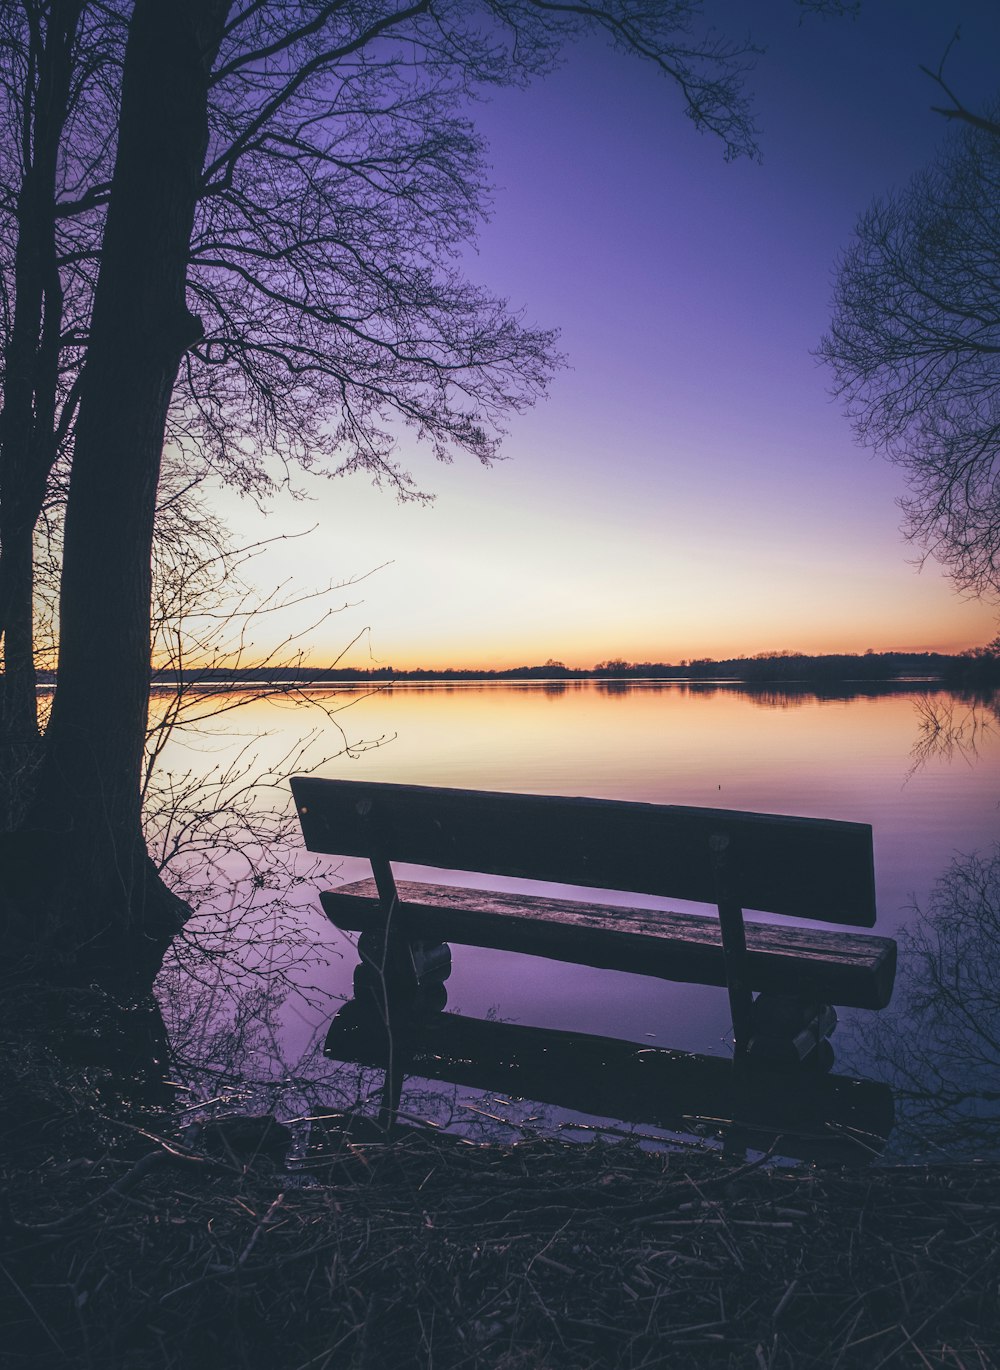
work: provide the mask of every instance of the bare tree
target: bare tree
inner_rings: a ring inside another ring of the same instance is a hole
[[[147,982],[186,912],[165,894],[143,841],[140,809],[150,661],[150,563],[161,456],[165,436],[247,486],[268,481],[268,460],[324,458],[335,470],[366,469],[405,492],[411,487],[391,458],[399,424],[409,425],[440,457],[460,449],[489,460],[502,418],[536,396],[552,366],[552,335],[525,327],[504,306],[462,280],[452,255],[484,214],[486,185],[481,146],[463,110],[470,97],[491,87],[521,83],[550,69],[566,39],[588,30],[657,65],[680,89],[690,118],[723,139],[729,154],[753,150],[753,133],[739,85],[748,49],[705,35],[694,0],[652,7],[631,0],[569,5],[546,0],[414,0],[410,4],[353,0],[138,0],[132,8],[83,4],[79,17],[107,19],[112,54],[100,72],[122,71],[112,174],[103,182],[106,142],[85,161],[75,200],[46,191],[47,214],[102,214],[99,227],[54,261],[92,283],[92,304],[78,332],[63,313],[60,340],[70,382],[71,448],[59,621],[58,677],[34,800],[9,851],[10,879],[2,895],[5,933],[49,966],[111,982]],[[24,12],[54,23],[57,0],[36,0]]]
[[[159,533],[154,548],[152,615],[153,677],[141,793],[145,839],[156,869],[187,902],[207,910],[225,901],[229,924],[259,914],[259,890],[280,891],[300,882],[295,859],[302,852],[292,833],[297,823],[285,781],[288,773],[314,769],[336,755],[358,756],[388,739],[347,734],[340,716],[374,691],[362,688],[346,691],[299,681],[297,668],[304,664],[305,645],[332,615],[352,606],[345,597],[364,577],[303,592],[282,584],[262,592],[248,582],[248,568],[284,535],[238,547],[196,490],[177,484],[182,475],[174,468],[161,483]],[[267,730],[244,719],[266,705],[293,705],[303,730],[279,757],[260,758]],[[255,643],[270,618],[292,609],[311,610],[299,626],[260,648]],[[368,631],[362,630],[341,650],[340,657]],[[247,679],[242,688],[232,688],[237,675]],[[327,664],[335,672],[339,657]]]
[[[199,188],[187,286],[203,335],[184,357],[167,432],[190,460],[206,461],[246,489],[261,490],[293,459],[341,473],[363,468],[404,496],[420,494],[391,457],[400,425],[407,425],[443,458],[462,448],[489,461],[506,417],[539,393],[553,361],[552,333],[526,328],[504,305],[463,281],[455,267],[456,246],[472,236],[489,203],[482,146],[466,113],[470,96],[489,86],[524,83],[551,67],[564,40],[587,28],[655,63],[681,88],[692,121],[723,139],[728,156],[753,151],[753,133],[738,84],[750,48],[717,39],[701,26],[693,0],[662,7],[517,3],[380,5],[371,10],[339,0],[231,5],[208,88],[210,145]],[[31,539],[54,463],[70,459],[113,167],[124,52],[132,7],[123,0],[15,0],[0,15],[0,108],[11,154],[0,163],[0,295],[6,308],[3,421],[0,425],[0,631],[5,650],[3,730],[8,738],[29,739],[36,733],[31,647]]]
[[[263,456],[292,457],[340,473],[363,469],[404,497],[421,494],[392,458],[401,425],[427,442],[440,460],[463,450],[489,463],[508,415],[518,412],[542,390],[553,361],[553,334],[527,327],[498,300],[461,278],[455,246],[472,240],[488,209],[489,191],[482,143],[469,116],[470,98],[493,87],[520,85],[550,70],[566,40],[588,29],[651,61],[680,87],[690,119],[721,138],[730,156],[753,152],[753,131],[737,84],[750,49],[696,29],[697,6],[570,5],[509,0],[473,5],[437,0],[381,16],[369,40],[349,6],[322,3],[292,7],[297,22],[265,5],[251,5],[234,18],[221,50],[210,92],[211,143],[192,245],[189,289],[205,328],[203,340],[187,354],[173,416],[177,440],[188,439],[222,470],[246,482],[264,477]]]
[[[950,103],[939,111],[960,125],[933,166],[913,178],[902,192],[875,202],[859,221],[854,240],[839,264],[831,330],[820,346],[820,355],[834,369],[837,393],[845,399],[859,439],[905,469],[911,492],[902,502],[906,533],[947,568],[960,592],[1000,597],[1000,124],[994,110],[974,116],[944,87]]]
[[[0,688],[0,722],[6,742],[27,743],[37,734],[32,628],[33,534],[46,497],[50,473],[69,443],[78,399],[79,366],[88,328],[93,280],[114,143],[115,112],[124,21],[113,5],[87,5],[84,0],[21,0],[0,7],[0,298],[4,331],[0,425],[0,629],[4,650],[4,672]]]

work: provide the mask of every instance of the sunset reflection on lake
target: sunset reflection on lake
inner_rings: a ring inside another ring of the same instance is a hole
[[[749,690],[741,686],[627,681],[563,681],[546,683],[441,683],[324,691],[321,699],[352,742],[385,738],[384,744],[349,758],[336,731],[319,712],[286,701],[254,699],[182,748],[172,742],[167,765],[217,764],[257,732],[259,757],[274,767],[302,734],[320,728],[311,753],[319,775],[383,782],[615,798],[839,819],[872,824],[880,933],[896,936],[956,856],[989,849],[998,836],[1000,730],[994,704],[958,697],[921,683],[884,689],[836,687],[842,698],[822,698],[806,690]],[[725,991],[455,945],[447,1004],[458,1012],[714,1055],[729,1054],[729,1022]],[[350,996],[357,955],[351,940],[325,923],[308,888],[295,895],[334,954],[318,981],[332,1003]],[[287,1003],[281,1014],[286,1049],[294,1058],[320,1030],[320,1010]],[[317,889],[369,874],[363,861],[322,859]],[[959,729],[958,746],[924,746],[928,709]],[[838,1059],[851,1055],[864,1012],[843,1010],[835,1041]],[[523,882],[479,879],[478,883],[517,889]],[[631,901],[656,907],[657,900],[633,897]]]

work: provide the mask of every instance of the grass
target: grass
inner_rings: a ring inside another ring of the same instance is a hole
[[[284,1131],[273,1126],[206,1129],[182,1142],[160,1121],[121,1106],[103,1071],[56,1056],[43,1033],[6,1032],[0,1079],[6,1101],[0,1227],[0,1364],[7,1370],[74,1366],[152,1370],[197,1368],[291,1370],[494,1367],[500,1370],[666,1366],[870,1370],[901,1366],[978,1370],[1000,1365],[1000,1166],[989,1164],[837,1170],[782,1168],[709,1153],[654,1154],[627,1143],[570,1144],[538,1139],[504,1147],[475,1144],[424,1127],[386,1136],[335,1117],[313,1125],[310,1153],[295,1164],[283,1162]]]

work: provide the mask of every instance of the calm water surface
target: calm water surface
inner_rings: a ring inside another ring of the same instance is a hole
[[[821,699],[812,693],[650,682],[562,682],[524,685],[473,683],[395,686],[372,695],[344,690],[324,697],[350,740],[386,740],[354,757],[336,754],[318,766],[318,774],[376,781],[627,799],[869,822],[873,828],[879,917],[877,931],[895,937],[908,928],[925,946],[905,944],[893,1005],[881,1016],[843,1009],[835,1038],[838,1071],[895,1082],[899,1122],[889,1154],[991,1149],[989,1092],[1000,1090],[1000,1056],[993,1045],[1000,1025],[1000,913],[982,866],[1000,836],[1000,725],[996,703],[963,699],[922,684]],[[472,1017],[606,1036],[715,1057],[731,1050],[725,992],[455,945],[447,1008]],[[308,1079],[315,1083],[311,1107],[334,1078],[321,1050],[326,1023],[351,994],[357,950],[316,911],[315,890],[369,874],[361,862],[323,857],[312,883],[262,893],[298,910],[304,941],[323,957],[293,957],[266,1025],[250,1027],[235,1010],[242,1050],[256,1056],[257,1079],[287,1086],[286,1114]],[[937,918],[957,927],[940,884],[968,873],[970,860],[997,922],[970,951],[977,965],[994,965],[992,1002],[989,985],[974,985],[982,1042],[957,1013],[951,1038],[948,1018],[920,998],[920,985],[934,977],[926,949]],[[220,764],[253,733],[267,734],[252,746],[276,770],[295,740],[316,724],[311,710],[257,700],[208,737],[172,747],[167,765],[177,770]],[[461,1117],[507,1117],[512,1105],[456,1089],[449,1104]],[[173,1005],[177,1031],[193,1040],[209,1012],[203,1001],[194,1013]],[[941,1095],[941,1069],[949,1071],[949,1120],[921,1094]],[[324,723],[312,756],[341,748],[337,729]],[[416,1082],[403,1107],[427,1111],[427,1091]],[[528,1109],[556,1127],[584,1115]],[[522,881],[481,881],[499,888],[526,889]],[[354,1089],[371,1091],[375,1084],[355,1072]]]

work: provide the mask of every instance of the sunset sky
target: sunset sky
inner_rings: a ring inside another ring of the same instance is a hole
[[[555,658],[580,666],[611,656],[664,661],[764,651],[961,650],[995,635],[995,610],[959,599],[934,563],[918,574],[898,528],[904,474],[859,447],[829,390],[830,376],[811,355],[828,325],[833,267],[858,215],[873,197],[905,182],[947,134],[921,63],[935,67],[958,23],[962,34],[946,69],[952,85],[973,108],[1000,88],[1000,6],[993,0],[864,0],[858,20],[801,20],[793,0],[711,0],[705,7],[724,33],[753,36],[768,48],[751,78],[764,162],[725,164],[720,146],[681,118],[677,93],[654,70],[589,43],[572,49],[562,70],[526,92],[506,91],[476,113],[491,146],[496,192],[493,217],[468,261],[468,273],[541,325],[558,327],[569,367],[555,376],[549,399],[512,423],[502,462],[487,470],[466,459],[446,468],[421,451],[404,448],[404,463],[435,504],[401,506],[363,481],[303,479],[307,502],[279,501],[263,521],[232,495],[223,496],[224,511],[240,537],[316,528],[255,564],[263,586],[292,577],[300,588],[381,570],[332,601],[352,603],[311,635],[311,660],[323,665],[368,626],[347,665],[502,666]]]

